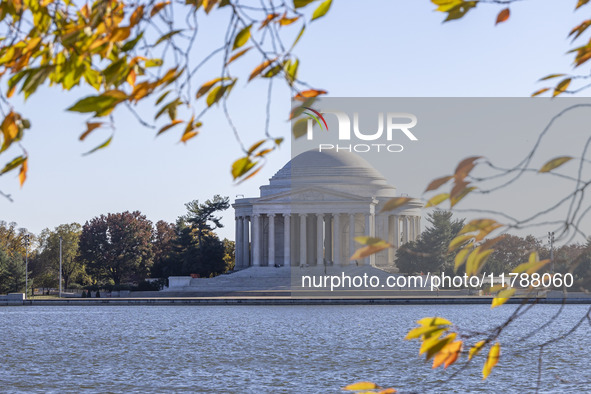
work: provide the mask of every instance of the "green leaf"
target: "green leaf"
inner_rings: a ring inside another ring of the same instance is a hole
[[[6,164],[4,168],[0,171],[0,175],[2,175],[16,168],[21,165],[27,160],[27,156],[18,156],[10,162]]]
[[[251,36],[251,34],[250,30],[252,26],[252,23],[244,28],[236,35],[233,46],[232,50],[234,50],[241,47],[242,46],[247,43]]]
[[[72,106],[67,109],[68,111],[84,113],[88,113],[93,112],[100,113],[109,108],[114,106],[120,99],[115,97],[105,96],[90,96],[82,99],[77,102]]]
[[[296,59],[294,61],[290,60],[285,63],[284,68],[286,74],[290,83],[293,83],[297,78],[297,73],[299,65],[299,61],[300,60]]]
[[[320,4],[315,10],[311,19],[312,21],[322,17],[328,12],[331,6],[332,2],[332,0],[326,0]]]
[[[301,29],[293,44],[292,45],[290,50],[292,50],[296,45],[299,41],[303,34],[305,30],[305,24]]]
[[[103,143],[90,151],[87,152],[82,155],[85,156],[93,153],[108,146],[111,142],[113,138],[113,135],[111,135],[111,137]]]
[[[158,45],[164,41],[168,40],[175,35],[183,31],[183,29],[178,29],[180,30],[174,30],[167,33],[162,36],[155,42],[154,47]]]
[[[163,64],[163,60],[161,59],[149,59],[144,62],[145,67],[158,67],[162,65]]]
[[[294,7],[297,8],[295,9],[304,7],[307,5],[311,3],[316,0],[294,0]]]
[[[126,42],[121,48],[122,51],[125,52],[132,51],[130,50],[134,49],[137,44],[141,38],[142,38],[144,33],[142,32],[140,32],[135,38]]]

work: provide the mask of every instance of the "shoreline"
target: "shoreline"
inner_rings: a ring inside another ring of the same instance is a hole
[[[493,297],[466,297],[459,296],[437,297],[425,297],[421,296],[407,297],[349,297],[331,298],[321,297],[313,298],[285,296],[266,297],[256,296],[214,296],[210,297],[161,297],[139,298],[98,298],[92,299],[72,298],[33,300],[0,301],[0,306],[81,306],[114,305],[155,305],[159,306],[168,305],[230,305],[285,306],[289,305],[298,306],[329,305],[473,305],[477,304],[490,305]],[[552,298],[541,297],[537,298],[514,298],[507,300],[507,304],[533,303],[544,304],[582,304],[591,305],[591,298],[584,297],[568,298]]]

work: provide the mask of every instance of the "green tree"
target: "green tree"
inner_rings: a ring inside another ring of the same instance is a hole
[[[161,220],[156,223],[152,242],[154,257],[154,263],[150,275],[154,278],[158,278],[167,277],[173,275],[172,268],[173,263],[172,260],[173,258],[174,244],[176,237],[175,225]]]
[[[138,211],[127,212],[104,215],[94,218],[84,224],[80,238],[80,259],[86,266],[95,281],[105,280],[111,280],[117,285],[127,281],[139,281],[147,276],[153,263],[153,256],[151,240],[152,236],[152,223]]]
[[[507,234],[495,245],[495,248],[487,262],[485,267],[487,271],[497,274],[510,272],[519,265],[529,260],[530,253],[536,251],[540,254],[540,258],[549,258],[549,251],[543,247],[541,242],[532,235],[528,235],[525,237],[520,237],[515,235]]]
[[[60,239],[61,237],[62,267],[62,276],[64,288],[67,289],[72,280],[76,280],[79,276],[83,274],[84,268],[79,258],[79,240],[82,230],[82,226],[76,222],[69,224],[64,224],[60,225],[53,230],[45,229],[40,236],[40,260],[48,262],[59,278],[60,254]]]
[[[0,293],[19,292],[23,292],[25,285],[25,261],[17,254],[11,254],[7,253],[0,248]]]
[[[225,264],[225,271],[230,271],[234,269],[235,265],[235,242],[225,238],[222,242],[224,247],[224,255],[223,259]]]
[[[405,273],[430,272],[434,273],[443,271],[448,272],[453,272],[455,254],[447,252],[449,243],[458,233],[462,228],[464,224],[464,220],[457,219],[452,221],[452,211],[436,210],[428,214],[427,221],[432,224],[423,231],[416,241],[409,242],[401,246],[397,252],[397,257],[396,264],[400,271]]]

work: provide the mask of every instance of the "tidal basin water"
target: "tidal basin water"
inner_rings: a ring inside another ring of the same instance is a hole
[[[560,307],[555,305],[538,305],[501,336],[502,349],[499,364],[489,379],[483,382],[481,372],[484,355],[476,357],[476,362],[452,379],[459,366],[435,370],[418,355],[418,342],[402,340],[418,318],[429,316],[446,317],[462,328],[482,331],[499,323],[511,313],[515,306],[505,306],[492,310],[486,305],[403,306],[327,306],[178,306],[0,307],[0,392],[9,393],[23,392],[56,393],[126,392],[151,393],[172,392],[247,393],[339,393],[342,386],[361,380],[374,381],[385,387],[395,387],[401,392],[532,392],[536,387],[539,351],[531,346],[564,334],[586,313],[588,306],[570,305],[565,307],[561,316],[531,339],[518,341],[523,335],[546,322]],[[591,326],[585,321],[580,328],[565,339],[548,346],[543,354],[541,392],[591,392]]]

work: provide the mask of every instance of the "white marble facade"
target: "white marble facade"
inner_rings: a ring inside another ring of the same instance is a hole
[[[414,200],[398,210],[380,213],[383,204],[397,194],[395,188],[387,183],[384,177],[359,155],[347,152],[326,152],[308,151],[297,156],[274,175],[269,184],[261,187],[260,197],[237,199],[234,204],[236,225],[236,269],[242,269],[252,266],[293,266],[368,264],[382,267],[395,265],[396,249],[401,245],[417,238],[420,232],[421,202]],[[360,245],[353,238],[362,235],[376,236],[388,241],[394,247],[360,261],[350,261],[350,257]]]

